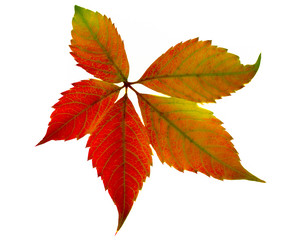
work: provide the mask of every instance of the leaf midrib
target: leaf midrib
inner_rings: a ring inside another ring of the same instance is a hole
[[[123,160],[123,199],[123,207],[121,215],[121,221],[119,221],[118,225],[117,230],[119,230],[124,222],[124,218],[123,217],[125,212],[126,198],[126,115],[127,99],[127,97],[128,99],[127,92],[126,93],[123,100],[123,106],[122,119],[121,126],[122,132],[123,156],[122,154]]]
[[[149,81],[157,79],[161,79],[166,78],[166,79],[177,78],[194,77],[198,77],[213,76],[225,76],[236,75],[247,74],[255,70],[251,69],[250,71],[228,72],[216,73],[197,73],[181,74],[177,74],[173,75],[173,74],[166,75],[162,75],[150,77],[145,78],[141,79],[134,83],[141,83],[147,81]]]

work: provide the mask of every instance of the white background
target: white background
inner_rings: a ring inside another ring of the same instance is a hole
[[[66,1],[15,1],[11,0],[1,3],[0,72],[0,104],[1,108],[0,131],[0,240],[24,239],[37,240],[111,239],[124,240],[160,239],[207,240],[288,239],[287,174],[288,161],[287,152],[287,63],[287,7],[284,1],[255,1],[251,0],[233,1],[156,1],[112,1],[108,0]],[[268,183],[259,183],[247,181],[220,181],[190,172],[181,173],[163,164],[155,156],[150,178],[146,181],[127,219],[119,233],[115,236],[118,217],[117,210],[87,158],[86,137],[78,141],[51,141],[38,147],[34,147],[45,135],[52,110],[51,106],[59,100],[60,93],[70,88],[72,83],[93,77],[77,66],[69,51],[71,25],[75,4],[109,16],[115,24],[124,42],[130,65],[130,81],[136,81],[154,60],[172,46],[179,42],[198,37],[202,40],[213,40],[213,44],[222,47],[239,56],[242,63],[253,64],[261,51],[262,59],[259,71],[247,86],[232,95],[207,106],[224,122],[224,126],[233,137],[233,141],[245,168]]]

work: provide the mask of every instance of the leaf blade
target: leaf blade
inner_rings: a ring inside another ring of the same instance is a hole
[[[73,29],[71,33],[72,34],[72,38],[70,47],[72,51],[71,54],[78,63],[78,65],[96,77],[108,82],[114,83],[127,81],[129,70],[129,65],[123,42],[114,25],[111,20],[97,12],[93,12],[87,9],[75,6],[75,14],[72,21]]]
[[[50,116],[51,120],[44,138],[37,144],[37,146],[45,143],[51,140],[70,140],[74,138],[80,139],[87,134],[93,132],[93,128],[97,125],[100,120],[106,113],[116,100],[118,96],[120,88],[118,86],[101,81],[92,79],[88,80],[84,80],[74,83],[71,89],[62,93],[62,96],[57,103],[53,106],[54,110]]]
[[[252,79],[256,73],[259,67],[261,59],[261,53],[254,65],[242,65],[239,60],[238,56],[228,53],[226,49],[216,47],[211,45],[211,41],[200,41],[196,38],[177,45],[171,48],[153,62],[139,80],[138,82],[154,90],[170,96],[181,98],[195,102],[215,102],[215,100],[228,95],[240,89]]]
[[[119,215],[117,231],[119,231],[128,215],[146,178],[150,173],[150,165],[152,164],[151,151],[149,144],[149,140],[146,131],[137,114],[130,100],[125,96],[114,105],[106,115],[90,137],[87,144],[89,151],[88,159],[92,159],[93,167],[96,167],[98,174],[102,179],[105,187],[108,191],[118,210]]]
[[[245,179],[255,181],[264,182],[263,181],[247,171],[240,163],[239,155],[231,142],[232,138],[221,125],[221,121],[214,117],[212,112],[198,107],[196,103],[190,102],[182,99],[158,97],[150,95],[138,94],[138,99],[141,111],[148,134],[152,145],[161,161],[164,162],[180,171],[186,170],[195,172],[199,171],[220,180],[225,179]]]

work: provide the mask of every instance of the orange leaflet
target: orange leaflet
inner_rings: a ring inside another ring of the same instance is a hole
[[[123,42],[111,20],[97,12],[93,12],[89,10],[76,6],[75,7],[75,14],[73,18],[72,25],[73,25],[71,45],[72,55],[78,63],[78,65],[96,77],[108,82],[118,83],[119,82],[127,81],[129,70],[129,66]]]
[[[120,229],[128,215],[146,178],[149,174],[152,163],[150,144],[154,147],[160,160],[180,171],[188,170],[195,172],[199,171],[207,175],[219,179],[243,179],[264,182],[243,168],[237,153],[231,141],[231,137],[221,125],[221,121],[214,117],[212,112],[198,107],[196,102],[212,102],[241,88],[252,79],[259,67],[260,61],[260,56],[255,64],[243,66],[236,55],[229,53],[224,49],[212,46],[210,41],[201,42],[196,39],[181,43],[171,48],[154,62],[137,82],[127,82],[129,66],[123,43],[110,19],[96,12],[75,6],[71,46],[73,56],[81,67],[101,80],[90,79],[74,83],[72,88],[64,93],[59,102],[55,104],[47,132],[38,145],[51,140],[68,140],[90,134],[87,145],[90,149],[88,157],[92,162],[116,206],[119,214],[117,231]],[[173,96],[168,98],[142,94],[136,91],[132,85],[139,82],[152,89]],[[141,122],[127,94],[128,87],[137,94],[145,126]],[[119,93],[124,87],[126,92],[124,96],[115,103]],[[124,82],[123,87],[118,87],[112,83]]]
[[[52,107],[56,109],[51,115],[51,120],[46,135],[38,144],[39,145],[52,140],[69,140],[75,138],[79,139],[88,133],[91,133],[101,119],[113,104],[118,96],[120,88],[118,86],[92,79],[88,80],[84,80],[73,84],[74,87],[69,90],[62,93],[63,95],[58,102]]]
[[[196,103],[193,103],[186,100],[175,98],[158,97],[150,95],[142,94],[138,96],[139,103],[146,128],[147,128],[151,143],[161,161],[164,162],[180,171],[187,170],[195,172],[199,171],[207,175],[221,180],[226,179],[244,179],[264,182],[253,175],[243,168],[237,153],[231,141],[231,137],[221,125],[221,121],[214,117],[212,112],[198,107]]]
[[[154,90],[171,96],[185,99],[197,102],[215,102],[215,100],[227,95],[241,88],[253,78],[259,67],[261,58],[261,54],[254,65],[242,65],[239,60],[238,56],[228,53],[226,49],[216,47],[211,45],[211,41],[200,41],[196,38],[177,45],[171,48],[154,62],[145,72],[138,82]]]
[[[126,95],[114,105],[98,125],[89,139],[87,145],[89,148],[89,159],[92,159],[93,166],[97,168],[98,176],[101,176],[105,187],[116,205],[119,213],[119,217],[117,231],[120,229],[132,207],[133,203],[136,199],[139,191],[142,187],[143,183],[150,172],[150,166],[152,163],[151,150],[149,146],[149,141],[147,133],[131,102]]]

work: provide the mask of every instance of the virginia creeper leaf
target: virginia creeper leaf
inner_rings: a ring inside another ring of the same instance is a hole
[[[198,106],[196,102],[212,102],[241,88],[253,78],[260,66],[261,54],[254,65],[242,65],[236,55],[228,53],[226,49],[211,46],[211,41],[199,41],[195,39],[180,43],[170,49],[156,60],[137,82],[127,82],[129,66],[123,42],[111,20],[97,12],[75,6],[75,13],[72,23],[73,27],[71,45],[72,55],[81,67],[100,80],[91,79],[74,83],[71,89],[62,93],[63,95],[55,105],[46,134],[38,145],[45,143],[51,140],[68,140],[90,134],[87,144],[89,151],[88,157],[96,169],[118,210],[119,215],[117,231],[121,228],[130,211],[147,176],[149,176],[152,163],[150,144],[154,147],[160,160],[180,171],[186,170],[195,172],[199,171],[209,176],[219,179],[245,179],[255,181],[264,182],[243,168],[238,155],[231,141],[232,137],[227,133],[213,113]],[[140,83],[152,89],[172,97],[159,97],[137,92],[131,84]],[[134,91],[137,95],[145,127],[142,123],[127,95],[128,88]],[[115,103],[121,88],[125,88],[125,95]],[[123,87],[118,87],[112,83],[124,82]]]
[[[212,112],[197,106],[197,104],[186,100],[175,98],[160,97],[144,94],[140,94],[138,98],[141,111],[153,148],[155,149],[160,160],[175,168],[180,171],[187,170],[195,172],[199,171],[209,176],[219,179],[244,179],[256,181],[263,181],[253,175],[243,168],[237,153],[231,141],[231,137],[221,125],[221,121],[214,117]]]
[[[55,110],[51,115],[51,120],[46,134],[42,140],[37,144],[39,145],[51,140],[69,140],[75,138],[79,139],[88,133],[92,133],[97,124],[117,99],[120,87],[97,80],[91,79],[89,80],[84,80],[80,82],[74,83],[71,89],[62,93],[63,96],[59,99],[59,102],[54,105]]]
[[[89,139],[87,145],[90,149],[88,158],[93,160],[93,166],[97,168],[98,176],[101,176],[105,186],[117,207],[119,213],[119,217],[117,231],[120,229],[132,207],[133,203],[136,199],[139,191],[141,189],[146,177],[150,175],[150,165],[152,164],[151,151],[149,144],[149,139],[146,131],[130,100],[125,96],[118,101],[109,111],[98,125]]]
[[[112,23],[111,20],[97,12],[93,12],[75,5],[75,14],[72,23],[73,27],[71,45],[72,55],[81,67],[96,77],[108,82],[115,82],[113,83],[127,81],[129,70],[129,66],[123,42],[115,27]]]
[[[228,53],[226,49],[221,48],[211,45],[211,41],[200,41],[196,38],[177,45],[171,48],[154,62],[145,72],[138,82],[156,91],[172,96],[189,100],[196,102],[212,102],[241,88],[253,78],[259,67],[261,58],[261,54],[254,65],[242,65],[239,60],[238,56]]]

